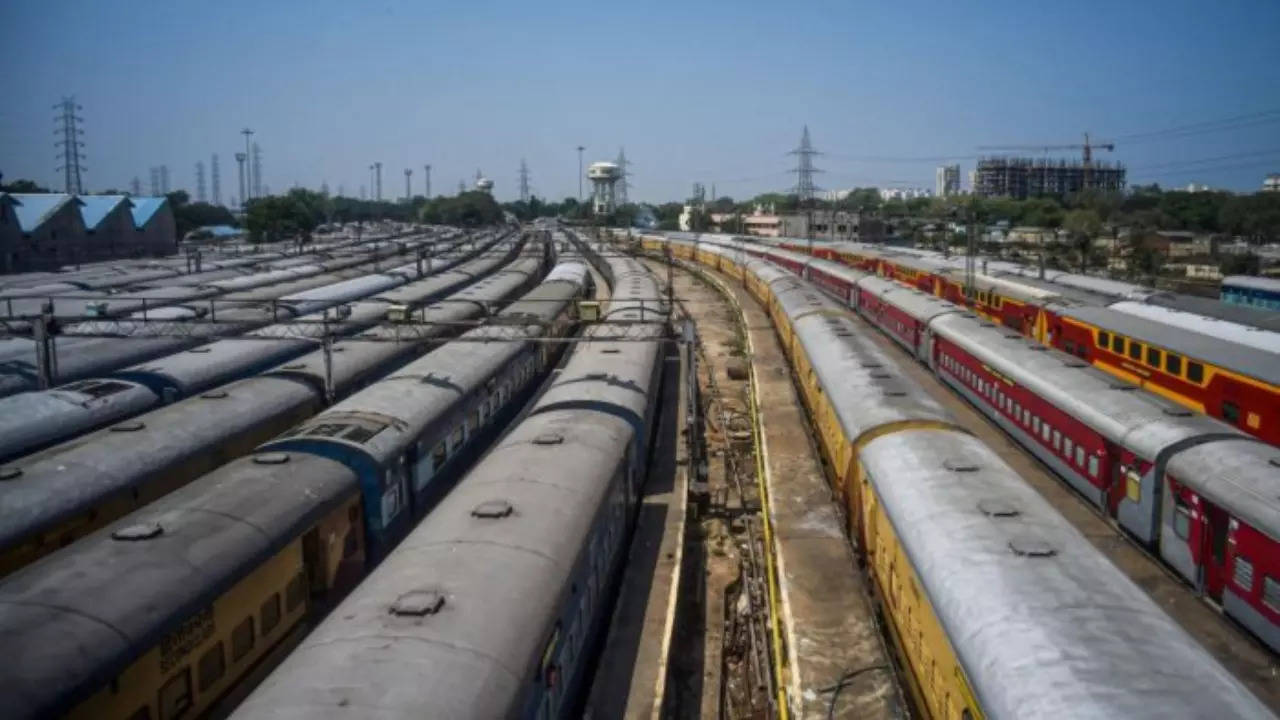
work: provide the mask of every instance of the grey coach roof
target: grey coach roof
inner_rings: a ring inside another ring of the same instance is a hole
[[[1204,363],[1223,367],[1247,376],[1280,386],[1280,355],[1124,313],[1107,308],[1081,307],[1054,307],[1061,314],[1143,342],[1156,345]]]

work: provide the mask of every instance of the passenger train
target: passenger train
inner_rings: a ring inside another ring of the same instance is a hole
[[[1159,293],[1128,284],[1080,275],[1068,282],[1058,277],[1057,284],[1039,283],[1005,269],[1000,277],[976,273],[972,298],[965,292],[965,272],[954,261],[923,253],[854,243],[810,243],[792,239],[759,239],[782,248],[816,256],[887,277],[970,308],[975,313],[1091,363],[1117,377],[1160,394],[1198,412],[1206,413],[1271,443],[1280,446],[1280,334],[1272,318],[1263,320],[1264,327],[1249,326],[1221,318],[1191,320],[1190,308],[1203,308],[1203,303],[1166,302]],[[1154,311],[1166,305],[1182,314],[1172,318]],[[988,269],[1010,263],[991,263]],[[1138,305],[1154,306],[1142,311]]]
[[[400,268],[374,273],[316,288],[292,299],[282,298],[279,302],[291,320],[245,333],[243,337],[227,338],[49,390],[21,393],[0,399],[0,463],[153,408],[195,395],[230,381],[261,372],[315,348],[324,319],[335,321],[330,331],[339,337],[367,328],[385,320],[390,305],[414,305],[440,297],[509,260],[514,251],[511,247],[465,266],[466,272],[442,273],[469,260],[504,238],[498,236],[476,248],[435,256],[430,275],[437,281],[422,282],[416,268]]]
[[[572,332],[578,299],[588,284],[585,266],[574,260],[557,266],[543,283],[497,315],[495,326],[475,329],[330,409],[319,418],[54,554],[0,580],[0,645],[23,661],[0,667],[0,691],[9,717],[172,718],[203,715],[282,654],[287,643],[342,596],[426,510],[424,490],[462,472],[461,461],[512,414],[557,361],[531,338]]]
[[[712,266],[741,280],[770,313],[814,425],[858,549],[865,558],[894,643],[905,660],[909,689],[925,716],[942,718],[1181,717],[1273,717],[1269,711],[999,458],[918,388],[903,380],[895,361],[866,339],[849,311],[854,309],[922,358],[952,386],[970,388],[973,401],[1016,411],[1032,421],[1019,439],[1036,438],[1087,474],[1121,472],[1116,481],[1147,508],[1174,506],[1167,493],[1160,502],[1155,483],[1197,483],[1201,460],[1268,446],[1215,422],[1220,431],[1196,437],[1176,434],[1167,423],[1149,430],[1166,441],[1157,469],[1086,439],[1064,443],[1074,425],[1051,408],[1070,388],[1040,401],[1031,396],[1045,385],[1023,385],[1042,365],[1029,364],[1032,356],[1095,379],[1101,376],[1078,359],[1050,350],[942,299],[859,270],[758,244],[711,242],[675,235],[641,237],[643,248]],[[1159,416],[1187,420],[1185,409],[1151,400]],[[1001,357],[1014,358],[997,371],[993,362]],[[1097,394],[1075,396],[1084,405]]]
[[[578,710],[579,691],[589,676],[590,648],[611,612],[610,596],[626,546],[648,460],[663,358],[661,341],[614,341],[599,339],[577,345],[551,384],[526,415],[351,596],[344,601],[237,710],[234,718],[313,719],[360,717],[399,718],[571,718]],[[665,329],[667,308],[656,303],[657,285],[647,271],[632,258],[607,257],[613,293],[605,319],[634,323],[631,331],[648,328],[654,338]],[[618,330],[605,325],[586,329],[585,335],[606,338]]]
[[[154,410],[136,420],[127,420],[0,467],[0,576],[13,571],[137,509],[254,448],[317,413],[326,403],[324,350],[320,349],[262,373]],[[333,344],[330,373],[335,398],[343,398],[425,351],[431,344],[459,331],[460,323],[480,317],[489,308],[521,294],[538,281],[544,261],[542,244],[527,246],[521,259],[484,278],[476,267],[470,286],[441,300],[448,287],[456,285],[457,277],[447,273],[398,288],[396,298],[410,307],[431,302],[413,318],[427,324],[404,333],[393,322]]]

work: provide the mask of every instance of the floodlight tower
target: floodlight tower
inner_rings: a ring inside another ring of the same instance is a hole
[[[590,165],[587,171],[587,176],[593,184],[593,212],[598,215],[606,215],[612,213],[616,206],[616,184],[622,178],[621,169],[618,164],[610,162],[597,162]]]

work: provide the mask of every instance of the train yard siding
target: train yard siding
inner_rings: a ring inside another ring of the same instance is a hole
[[[750,372],[754,374],[765,463],[764,467],[779,577],[781,617],[785,634],[787,699],[795,717],[889,718],[902,716],[902,698],[865,583],[844,530],[845,523],[835,503],[791,377],[790,368],[767,314],[740,282],[718,272],[699,269],[709,284],[699,293],[691,273],[678,272],[676,295],[696,298],[686,305],[702,332],[711,318],[705,317],[711,303],[699,302],[713,287],[740,309],[746,332]],[[726,362],[724,354],[708,354],[709,362]]]

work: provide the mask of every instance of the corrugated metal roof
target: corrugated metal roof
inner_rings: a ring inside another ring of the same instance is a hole
[[[132,197],[132,210],[135,226],[141,228],[146,225],[155,214],[167,201],[167,197]]]
[[[123,202],[130,202],[126,195],[83,195],[78,197],[81,203],[80,211],[86,229],[95,230],[101,222]]]
[[[30,233],[37,229],[60,208],[67,203],[76,201],[75,196],[61,193],[19,193],[10,195],[15,201],[13,208],[23,233]]]

